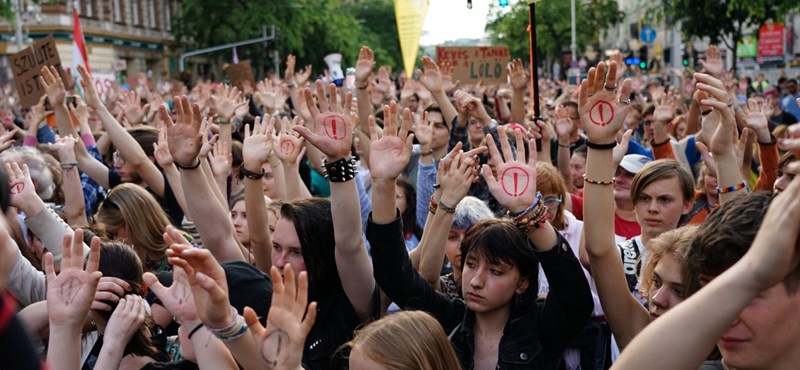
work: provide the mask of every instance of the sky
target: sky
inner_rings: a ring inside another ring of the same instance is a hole
[[[494,0],[473,0],[473,9],[467,9],[467,0],[430,0],[427,14],[423,28],[423,34],[420,40],[420,45],[424,46],[441,44],[445,41],[467,38],[483,38],[489,7],[489,2]]]

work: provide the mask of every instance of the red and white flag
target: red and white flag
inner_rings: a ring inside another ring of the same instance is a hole
[[[89,66],[85,40],[79,18],[79,11],[76,5],[74,3],[73,6],[73,75],[80,76],[77,72],[77,65],[83,65],[90,73],[90,66]]]

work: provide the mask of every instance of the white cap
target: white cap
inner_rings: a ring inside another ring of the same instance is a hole
[[[624,156],[619,166],[623,168],[627,172],[634,174],[638,173],[646,164],[653,160],[648,157],[643,155],[637,154],[629,154]]]

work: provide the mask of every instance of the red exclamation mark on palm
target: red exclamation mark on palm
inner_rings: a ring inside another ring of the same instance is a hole
[[[335,118],[331,121],[333,136],[333,138],[337,140],[339,139],[336,124],[336,120]]]
[[[514,195],[519,195],[518,190],[518,173],[514,172],[516,173],[513,173],[514,191]]]

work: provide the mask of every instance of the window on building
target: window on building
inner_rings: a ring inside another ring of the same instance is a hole
[[[124,9],[122,6],[122,1],[124,0],[110,0],[112,1],[113,9],[113,16],[114,22],[120,23],[124,23]]]
[[[95,0],[79,0],[79,9],[80,15],[89,18],[96,18],[97,13],[95,10]]]
[[[136,25],[140,25],[140,17],[139,6],[138,1],[132,1],[130,2],[131,8],[132,20],[132,24]]]
[[[167,31],[171,31],[171,27],[172,5],[172,1],[170,0],[164,0],[162,4],[163,4],[164,14],[164,27]]]
[[[148,18],[148,25],[146,25],[150,28],[158,28],[157,26],[158,24],[156,16],[156,0],[148,0],[147,4]]]

